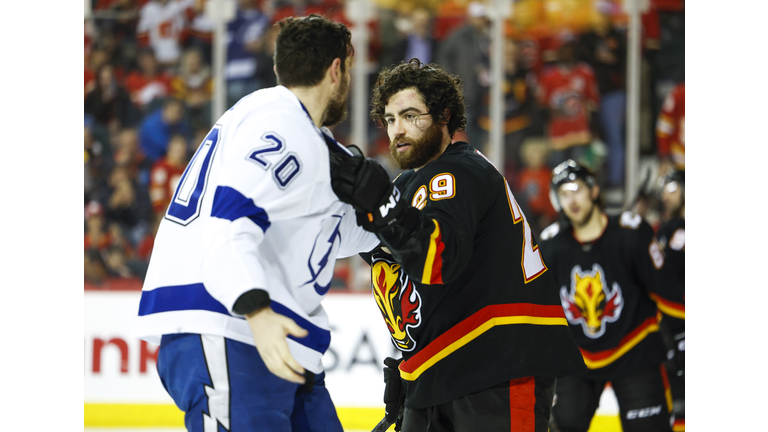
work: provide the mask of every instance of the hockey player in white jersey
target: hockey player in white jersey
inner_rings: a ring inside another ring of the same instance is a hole
[[[343,431],[325,386],[321,357],[330,344],[330,327],[320,301],[329,289],[336,258],[371,251],[378,243],[377,237],[357,227],[354,210],[335,196],[330,181],[330,157],[351,152],[331,138],[324,127],[339,123],[345,113],[353,49],[347,27],[316,15],[282,20],[275,50],[275,69],[280,85],[246,95],[215,123],[187,167],[157,233],[136,322],[138,337],[159,344],[158,371],[164,386],[184,414],[188,431]]]

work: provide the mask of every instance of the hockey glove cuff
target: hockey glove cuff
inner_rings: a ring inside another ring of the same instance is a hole
[[[404,212],[405,204],[400,200],[401,195],[399,190],[391,183],[388,173],[377,161],[359,156],[352,156],[332,164],[331,175],[331,182],[334,191],[341,201],[351,204],[360,215],[358,215],[358,224],[368,231],[375,232],[397,222],[398,217]]]
[[[270,297],[268,292],[262,289],[252,289],[239,296],[233,306],[233,312],[240,315],[247,315],[257,310],[270,305],[271,303]]]

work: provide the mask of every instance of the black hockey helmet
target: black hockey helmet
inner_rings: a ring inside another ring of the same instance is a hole
[[[549,195],[552,205],[556,211],[560,212],[561,210],[557,196],[557,191],[561,185],[581,179],[591,188],[597,185],[595,177],[591,170],[571,159],[569,159],[560,164],[553,169],[551,178]]]
[[[664,191],[672,193],[679,189],[681,196],[681,205],[685,205],[685,172],[674,168],[670,168],[664,177],[660,178],[658,182],[657,197],[663,201],[663,195]]]
[[[663,178],[661,186],[662,189],[667,187],[671,183],[676,183],[676,187],[685,187],[685,172],[679,169],[671,168],[666,174]]]

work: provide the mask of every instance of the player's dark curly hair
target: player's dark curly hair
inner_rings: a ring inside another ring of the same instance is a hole
[[[392,96],[402,90],[409,88],[416,88],[429,113],[438,124],[447,124],[449,134],[452,138],[455,132],[465,130],[467,120],[465,115],[464,96],[462,90],[462,80],[457,76],[451,75],[441,67],[435,64],[422,64],[417,58],[412,58],[409,62],[405,62],[383,69],[380,73],[372,91],[370,118],[380,125],[384,125],[384,115],[385,107]]]
[[[316,85],[322,81],[328,68],[337,57],[341,60],[341,71],[346,72],[346,60],[348,56],[354,55],[350,32],[345,25],[338,23],[316,14],[312,14],[305,17],[290,17],[280,20],[277,24],[280,28],[275,44],[274,61],[278,77],[278,83],[287,87],[307,87]]]

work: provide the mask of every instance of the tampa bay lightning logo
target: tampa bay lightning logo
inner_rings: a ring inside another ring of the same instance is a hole
[[[320,295],[326,294],[330,287],[333,275],[334,265],[335,260],[330,257],[335,257],[341,240],[339,229],[342,219],[342,215],[332,215],[322,220],[321,225],[321,229],[316,238],[307,263],[309,268],[311,279],[302,285],[312,284],[316,292]]]

